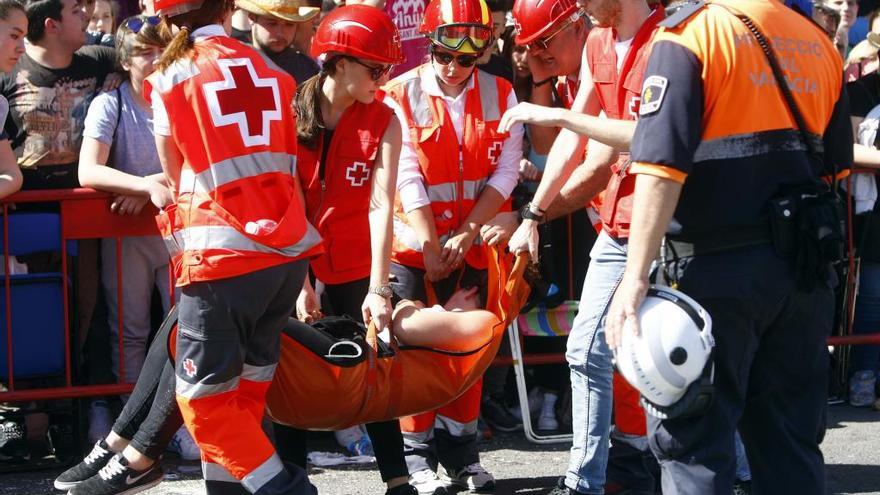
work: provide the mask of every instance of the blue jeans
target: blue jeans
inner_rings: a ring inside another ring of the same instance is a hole
[[[603,494],[605,484],[612,415],[612,354],[605,341],[604,330],[604,319],[612,297],[622,278],[626,263],[627,248],[603,231],[596,241],[590,254],[591,260],[586,276],[578,313],[568,340],[567,357],[571,372],[573,431],[573,441],[565,484],[570,488],[586,494]]]
[[[863,262],[860,267],[859,282],[859,292],[855,302],[855,317],[853,325],[853,333],[858,335],[876,332],[880,329],[880,263],[872,262]],[[867,370],[876,371],[880,362],[880,345],[862,345],[853,346],[851,356],[851,372]]]

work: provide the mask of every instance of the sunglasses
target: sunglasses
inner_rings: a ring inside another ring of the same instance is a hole
[[[469,44],[471,49],[476,52],[482,51],[491,41],[493,36],[492,29],[486,26],[470,24],[451,24],[439,27],[430,37],[436,43],[444,47],[454,51],[463,51],[462,48],[465,44]]]
[[[128,18],[125,22],[125,26],[134,33],[138,34],[145,25],[156,26],[161,22],[161,18],[157,16],[135,16]]]
[[[431,50],[431,54],[434,60],[438,62],[441,65],[445,66],[450,64],[454,60],[460,66],[466,68],[472,67],[477,61],[481,54],[475,54],[453,55],[448,53],[435,50]]]
[[[354,57],[346,57],[347,59],[352,61],[368,69],[369,76],[373,81],[377,81],[387,74],[392,70],[393,66],[391,64],[383,66],[375,66],[369,65],[365,63]]]
[[[534,41],[525,45],[530,50],[547,50],[555,37],[577,21],[580,17],[580,13],[574,13],[561,27],[551,34],[543,38]]]

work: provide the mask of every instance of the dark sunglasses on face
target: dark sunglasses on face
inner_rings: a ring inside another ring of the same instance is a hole
[[[375,66],[369,65],[365,63],[354,57],[345,57],[348,59],[368,69],[369,76],[373,81],[377,81],[390,72],[394,65]]]
[[[128,18],[125,22],[125,26],[134,33],[138,34],[145,25],[156,26],[161,22],[160,17],[156,16],[135,16]]]
[[[460,66],[466,68],[472,67],[477,61],[481,54],[477,54],[453,55],[448,53],[435,50],[431,51],[433,59],[443,66],[449,65],[454,60]]]

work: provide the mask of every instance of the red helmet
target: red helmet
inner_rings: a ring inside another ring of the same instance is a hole
[[[339,7],[331,11],[321,22],[314,36],[311,46],[311,55],[315,58],[328,52],[336,52],[383,63],[396,64],[404,60],[399,33],[396,26],[384,11],[375,7],[359,4]]]
[[[572,16],[579,10],[575,0],[516,0],[513,6],[512,14],[514,18],[516,35],[515,42],[519,45],[525,45],[541,37],[560,21]]]
[[[204,2],[204,0],[154,0],[154,9],[157,15],[172,16],[181,14],[200,8]]]
[[[418,32],[427,36],[433,43],[454,51],[469,53],[475,53],[482,52],[493,38],[491,13],[484,0],[431,0],[425,9],[423,19]]]

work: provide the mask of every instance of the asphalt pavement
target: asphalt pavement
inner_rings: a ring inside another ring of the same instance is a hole
[[[869,409],[857,409],[846,406],[832,406],[829,411],[829,428],[822,449],[825,455],[829,494],[880,494],[880,412]],[[491,440],[481,443],[481,457],[483,465],[498,478],[497,495],[545,494],[555,483],[558,476],[564,472],[568,459],[568,445],[537,445],[529,443],[521,433],[495,435]],[[384,494],[384,487],[374,466],[313,469],[310,476],[322,495]],[[193,495],[203,493],[203,485],[199,478],[197,463],[181,462],[170,455],[165,463],[166,481],[157,487],[144,493],[148,495]],[[52,481],[60,470],[46,470],[33,472],[0,475],[0,495],[44,495],[61,493],[52,489]],[[333,448],[332,441],[319,437],[312,447],[324,450]]]

